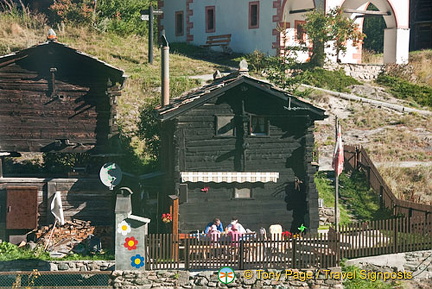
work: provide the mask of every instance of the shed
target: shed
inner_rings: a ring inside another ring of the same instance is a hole
[[[123,71],[93,57],[56,41],[48,41],[43,43],[0,57],[0,162],[6,156],[16,156],[20,153],[76,153],[105,154],[118,153],[118,130],[115,122],[116,114],[116,103],[126,77]],[[19,240],[38,226],[54,223],[50,208],[54,193],[60,191],[66,221],[75,218],[90,222],[94,225],[113,227],[114,222],[114,195],[108,188],[104,187],[97,176],[82,176],[78,174],[70,178],[36,175],[27,178],[21,174],[5,177],[0,169],[0,240]]]
[[[82,52],[55,41],[49,41],[14,53],[0,57],[0,152],[95,152],[106,152],[112,149],[112,142],[118,133],[114,120],[116,115],[116,99],[120,94],[120,89],[125,79],[124,72]]]
[[[257,232],[262,227],[267,228],[272,224],[282,224],[285,230],[295,230],[302,224],[315,231],[318,226],[318,197],[314,182],[316,167],[313,163],[314,137],[314,122],[326,118],[325,111],[300,98],[293,96],[265,81],[249,76],[246,71],[240,70],[200,88],[174,99],[166,106],[158,108],[158,116],[161,122],[161,157],[162,169],[165,173],[161,200],[166,202],[161,204],[160,213],[173,213],[172,229],[174,233],[187,233],[198,230],[202,231],[208,222],[217,216],[226,225],[234,214],[245,227]]]

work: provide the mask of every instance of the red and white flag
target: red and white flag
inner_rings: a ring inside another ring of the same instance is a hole
[[[336,130],[336,141],[333,159],[332,166],[334,170],[336,175],[338,176],[342,173],[343,169],[344,159],[344,153],[342,140],[341,133],[341,128],[338,122],[337,121]]]

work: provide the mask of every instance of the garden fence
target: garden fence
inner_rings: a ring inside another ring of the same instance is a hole
[[[337,266],[342,258],[354,258],[378,255],[432,249],[432,216],[426,217],[397,218],[384,220],[363,222],[339,226],[337,231],[332,227],[327,233],[319,234],[308,234],[285,238],[280,235],[274,235],[268,238],[263,238],[257,235],[249,235],[249,237],[234,243],[227,239],[222,238],[216,242],[209,240],[203,235],[196,235],[150,234],[147,238],[148,254],[146,260],[147,269],[217,269],[228,265],[234,269],[270,268],[275,269],[298,268],[326,268]]]
[[[55,288],[78,288],[83,289],[87,288],[96,289],[101,289],[114,288],[110,284],[110,279],[111,271],[93,271],[89,272],[79,271],[40,271],[34,270],[31,271],[0,272],[0,288],[42,288],[46,289]]]

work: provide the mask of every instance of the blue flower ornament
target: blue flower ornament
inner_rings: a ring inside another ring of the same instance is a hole
[[[144,258],[144,257],[139,254],[135,254],[137,255],[131,257],[131,266],[137,268],[137,269],[143,267],[145,265]]]

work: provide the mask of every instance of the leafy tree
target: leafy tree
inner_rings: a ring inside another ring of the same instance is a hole
[[[131,34],[133,33],[142,35],[146,33],[147,29],[146,23],[141,20],[141,11],[149,8],[149,5],[157,6],[157,1],[153,0],[98,0],[97,5],[97,23],[95,23],[98,28],[104,31],[114,31],[120,34]]]
[[[50,12],[49,19],[51,24],[68,23],[86,25],[92,24],[96,28],[101,31],[111,31],[120,34],[137,34],[144,35],[147,31],[147,24],[141,20],[141,11],[149,8],[150,5],[157,6],[157,0],[97,0],[56,0],[49,8]]]
[[[315,10],[307,14],[306,18],[306,22],[303,26],[306,32],[309,39],[311,40],[313,48],[310,62],[314,65],[320,66],[320,67],[324,66],[325,55],[324,52],[324,47],[325,43],[332,39],[331,38],[329,28],[329,16],[325,15],[323,11]]]
[[[140,121],[138,124],[138,135],[141,139],[145,141],[146,149],[146,155],[152,160],[156,160],[159,158],[160,136],[160,129],[159,122],[156,117],[155,111],[154,111],[159,101],[159,97],[153,97],[148,100],[142,109],[140,115]]]
[[[290,93],[294,95],[301,96],[306,96],[311,92],[308,90],[301,90],[299,89],[301,85],[304,81],[304,76],[303,71],[301,67],[302,65],[296,61],[296,58],[292,56],[286,57],[272,57],[267,59],[267,64],[268,66],[265,70],[268,80]]]
[[[309,39],[311,39],[313,46],[313,54],[311,58],[312,63],[319,66],[323,66],[325,58],[324,50],[325,44],[332,41],[331,45],[336,52],[337,62],[340,62],[340,52],[345,53],[347,49],[347,41],[352,40],[354,45],[361,41],[365,36],[359,29],[357,24],[351,19],[345,16],[341,7],[332,8],[326,15],[323,11],[316,10],[307,14],[304,27],[307,33]]]
[[[77,1],[69,0],[56,0],[49,8],[52,14],[50,19],[51,23],[63,23],[86,24],[90,24],[94,17],[95,2],[90,0],[75,0]]]

